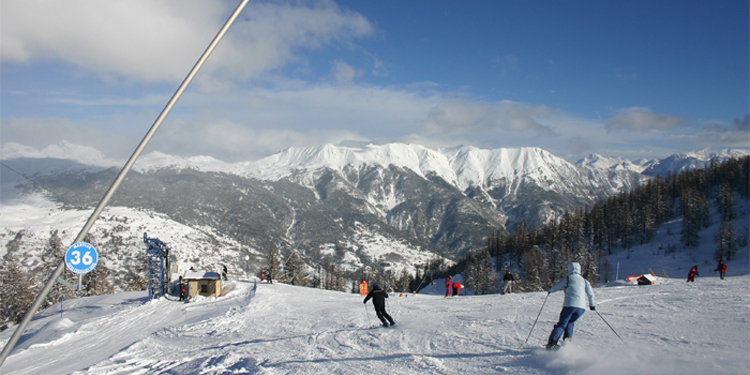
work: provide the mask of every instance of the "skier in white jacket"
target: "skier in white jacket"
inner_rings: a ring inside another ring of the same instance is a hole
[[[569,275],[559,281],[548,290],[548,293],[553,293],[564,289],[565,296],[563,309],[560,314],[559,320],[552,331],[546,346],[548,350],[554,348],[562,335],[564,340],[572,338],[575,321],[585,313],[586,303],[586,298],[584,294],[588,297],[588,305],[591,310],[596,310],[593,290],[590,284],[581,274],[581,268],[580,264],[576,262],[572,262],[568,267]]]

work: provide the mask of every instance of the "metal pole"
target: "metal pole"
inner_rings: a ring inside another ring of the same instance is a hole
[[[366,319],[367,317],[366,323],[369,323],[369,311],[366,306],[366,304],[367,303],[363,304],[366,311]]]
[[[115,192],[123,181],[162,123],[214,49],[245,6],[250,0],[243,0],[238,6],[201,56],[167,104],[144,137],[94,211],[76,238],[74,243],[81,242],[88,233]],[[0,367],[16,344],[21,335],[46,297],[56,280],[63,272],[65,265],[64,260],[56,269],[40,292],[0,354]]]
[[[605,323],[615,334],[623,343],[625,343],[623,339],[620,336],[613,328],[603,317],[598,311],[599,310],[594,310]]]
[[[527,343],[536,324],[550,294],[549,292],[548,292],[541,307],[537,317],[536,318],[533,324],[528,336],[524,343],[525,344]]]

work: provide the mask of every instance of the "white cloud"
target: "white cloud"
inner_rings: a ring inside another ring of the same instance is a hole
[[[280,129],[254,129],[238,123],[221,119],[213,120],[204,119],[196,121],[176,121],[161,129],[159,136],[154,138],[154,148],[167,153],[188,156],[199,154],[204,155],[210,155],[226,161],[244,161],[256,159],[282,150],[291,147],[303,147],[329,143],[337,145],[346,142],[366,142],[366,138],[347,130],[302,130]]]
[[[346,85],[351,84],[356,76],[358,75],[356,70],[352,66],[345,62],[340,60],[335,60],[332,65],[333,74],[337,83]]]
[[[550,128],[540,123],[537,119],[554,115],[555,111],[546,106],[529,106],[509,101],[503,101],[495,103],[480,103],[463,100],[445,100],[431,110],[427,119],[423,124],[423,129],[429,133],[461,134],[469,132],[511,131],[516,132],[532,132],[538,135],[551,136],[555,134]]]
[[[733,123],[734,127],[735,130],[740,131],[749,131],[750,129],[750,113],[747,113],[742,120],[738,119],[734,119]]]
[[[671,130],[686,126],[682,117],[663,114],[653,113],[647,108],[633,107],[622,112],[607,120],[604,125],[607,131],[630,131],[647,132],[655,130],[662,131]]]
[[[4,0],[2,6],[1,55],[4,62],[23,63],[40,60],[59,60],[97,73],[103,77],[139,82],[180,82],[226,20],[237,2],[203,1],[132,0],[125,2],[91,0],[45,1]],[[372,25],[361,15],[341,9],[330,0],[287,4],[250,2],[206,64],[203,74],[222,80],[246,80],[295,60],[295,48],[316,48],[337,41],[347,41],[372,34]]]
[[[128,134],[124,134],[117,132],[109,132],[100,130],[95,124],[87,123],[76,123],[68,119],[55,117],[45,118],[35,117],[31,118],[4,118],[0,124],[2,131],[2,144],[12,142],[33,147],[40,150],[50,145],[55,145],[64,140],[77,144],[92,147],[104,152],[109,157],[121,157],[132,154],[138,142],[146,132],[148,125],[144,126],[143,134],[139,137]]]

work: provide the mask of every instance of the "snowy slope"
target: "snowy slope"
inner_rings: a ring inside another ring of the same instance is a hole
[[[205,270],[219,270],[222,264],[238,265],[231,271],[243,272],[238,266],[245,266],[248,261],[246,257],[240,254],[239,248],[260,257],[260,252],[249,248],[218,234],[211,228],[194,228],[174,221],[162,214],[124,207],[107,207],[90,231],[93,241],[100,253],[100,262],[113,271],[128,268],[128,262],[135,262],[145,251],[143,236],[146,232],[150,238],[158,238],[170,246],[180,272],[194,266]],[[58,230],[63,244],[71,244],[91,214],[91,210],[64,210],[57,204],[44,197],[35,194],[23,197],[3,205],[0,214],[0,239],[5,243],[21,231],[25,234],[17,255],[28,265],[33,263],[48,240],[53,230]],[[6,246],[0,246],[0,256],[4,256],[7,251]]]
[[[363,305],[361,296],[278,284],[259,284],[255,297],[249,299],[253,283],[234,280],[235,289],[223,298],[201,300],[188,304],[163,299],[147,302],[145,291],[65,301],[62,316],[57,305],[36,318],[0,370],[4,374],[273,374],[482,374],[500,372],[519,374],[747,374],[750,369],[747,354],[750,349],[750,275],[730,276],[727,280],[707,276],[687,285],[682,279],[668,279],[655,286],[622,285],[595,289],[600,313],[626,342],[622,343],[595,312],[587,312],[576,326],[575,341],[555,353],[539,349],[554,325],[562,303],[562,293],[550,295],[527,345],[525,341],[544,300],[545,293],[457,297],[448,299],[435,295],[399,296],[392,292],[388,307],[398,326],[387,329],[377,327],[371,304]],[[11,328],[0,334],[3,344],[11,334]]]

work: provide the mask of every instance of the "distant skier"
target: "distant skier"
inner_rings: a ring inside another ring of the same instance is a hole
[[[180,276],[179,279],[179,300],[181,301],[185,300],[185,285],[183,281],[182,276]]]
[[[379,318],[382,323],[384,327],[388,327],[390,322],[391,326],[396,324],[392,318],[385,310],[385,298],[388,298],[388,294],[383,290],[379,287],[378,282],[373,282],[371,290],[364,299],[363,303],[366,304],[368,300],[372,298],[377,317]]]
[[[725,275],[728,267],[727,266],[723,261],[720,261],[717,267],[717,269],[713,272],[719,271],[721,280],[724,280]]]
[[[699,276],[698,270],[698,266],[696,265],[690,269],[687,280],[687,282],[694,282],[694,280],[695,276]]]
[[[568,267],[568,276],[560,280],[548,290],[548,293],[553,293],[564,289],[565,296],[563,309],[560,314],[559,321],[554,327],[549,337],[546,349],[551,350],[556,346],[561,335],[565,341],[572,339],[575,322],[585,313],[586,301],[583,293],[587,296],[590,310],[596,310],[593,290],[590,284],[581,274],[581,269],[580,264],[576,262],[572,262]]]
[[[452,284],[453,292],[453,296],[457,296],[460,295],[461,284],[458,282],[453,282]]]
[[[222,264],[223,269],[222,271],[222,275],[224,281],[228,280],[227,278],[228,270],[227,266]]]
[[[446,279],[445,282],[446,292],[445,297],[450,297],[451,293],[451,289],[452,283],[451,284],[452,276],[449,275]]]
[[[503,279],[504,283],[502,293],[500,294],[512,293],[512,286],[514,281],[514,277],[513,274],[506,270],[505,275],[504,273]]]

